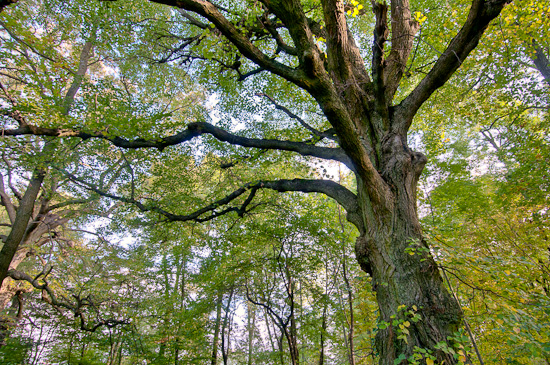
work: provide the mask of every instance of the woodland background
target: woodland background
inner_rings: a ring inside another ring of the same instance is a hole
[[[37,173],[47,168],[36,202],[31,222],[0,291],[2,318],[1,364],[207,364],[288,364],[292,359],[303,364],[375,364],[374,333],[386,324],[377,321],[377,305],[369,285],[370,277],[359,269],[352,252],[357,234],[338,205],[323,195],[265,192],[246,215],[226,214],[204,222],[168,222],[155,211],[140,210],[132,201],[153,202],[165,210],[183,215],[211,203],[231,187],[256,179],[310,175],[331,179],[354,189],[349,170],[339,163],[313,162],[280,152],[252,151],[205,138],[162,150],[121,148],[105,141],[24,136],[0,138],[0,232],[5,239],[13,222],[14,212]],[[418,208],[425,234],[447,285],[462,307],[466,325],[454,341],[461,344],[460,361],[478,364],[550,364],[550,250],[549,233],[550,93],[549,50],[550,6],[546,1],[523,0],[510,3],[488,29],[477,48],[445,86],[431,97],[416,116],[408,144],[428,155],[428,163],[421,177]],[[180,44],[197,40],[178,37],[178,28],[197,19],[182,11],[137,0],[109,2],[48,0],[22,1],[0,12],[0,107],[3,129],[14,125],[14,113],[39,125],[104,131],[115,136],[152,139],[179,131],[181,123],[208,120],[238,134],[299,138],[305,135],[300,120],[323,124],[322,116],[305,93],[292,89],[269,74],[236,75],[215,31],[206,26],[192,55],[177,51]],[[468,10],[468,0],[438,2],[418,0],[410,4],[421,27],[402,87],[405,91],[429,69],[434,59],[458,30]],[[374,25],[369,5],[351,1],[349,15],[359,41],[369,43]],[[256,2],[238,2],[239,12],[254,12]],[[420,249],[411,244],[410,255]]]

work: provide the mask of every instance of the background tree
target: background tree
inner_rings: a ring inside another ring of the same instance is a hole
[[[165,147],[190,141],[201,134],[207,134],[222,142],[262,150],[251,156],[238,148],[221,148],[217,141],[207,140],[193,144],[202,154],[194,154],[190,162],[209,156],[201,166],[204,176],[211,174],[225,183],[216,185],[201,184],[198,199],[191,199],[188,194],[166,197],[159,193],[153,198],[135,195],[133,190],[107,191],[91,181],[95,176],[82,168],[72,168],[69,177],[90,190],[109,198],[134,205],[144,213],[153,212],[170,221],[206,221],[232,211],[242,215],[258,208],[257,200],[266,196],[261,190],[321,192],[338,201],[347,211],[348,218],[360,231],[355,252],[362,268],[372,275],[380,310],[377,350],[383,364],[406,359],[422,348],[440,361],[455,362],[460,357],[441,345],[460,327],[462,314],[453,296],[447,292],[421,232],[415,204],[416,184],[426,160],[422,154],[410,151],[406,135],[420,107],[441,99],[427,99],[440,87],[447,82],[459,67],[468,64],[467,56],[477,45],[482,34],[505,5],[499,1],[473,1],[469,8],[457,2],[455,15],[450,8],[428,9],[421,4],[395,1],[390,6],[373,3],[374,19],[368,17],[362,4],[325,1],[321,5],[295,2],[272,2],[217,5],[200,1],[184,1],[176,4],[185,10],[163,15],[179,17],[173,28],[168,21],[151,32],[159,45],[149,55],[164,64],[178,62],[190,64],[189,73],[218,92],[221,120],[214,125],[204,122],[190,123],[183,132],[167,137],[178,125],[182,114],[159,113],[157,118],[132,120],[133,124],[151,127],[136,134],[143,138],[133,139],[130,123],[112,123],[107,133],[94,123],[87,125],[17,125],[4,131],[8,135],[32,134],[104,139],[124,148]],[[336,160],[348,166],[355,176],[355,187],[349,189],[326,179],[295,179],[299,176],[317,177],[306,168],[282,170],[269,167],[283,163],[297,165],[291,157],[265,150],[293,151],[305,156]],[[245,165],[254,166],[256,175],[250,183],[228,178],[243,172]],[[253,102],[276,108],[254,119]],[[216,172],[217,159],[212,156],[224,158],[223,165],[231,168],[229,173]],[[374,47],[366,46],[365,29],[374,30]],[[125,82],[115,76],[107,89],[110,93]],[[291,94],[293,98],[293,113],[283,98]],[[226,74],[233,71],[243,83],[237,83]],[[415,45],[414,38],[421,24],[421,41]],[[270,118],[279,120],[284,115],[290,122],[268,122]],[[189,202],[185,210],[173,202]],[[368,71],[363,60],[371,58],[371,67]],[[498,90],[492,89],[493,100],[499,100]],[[383,50],[387,39],[392,48],[388,52]],[[444,15],[455,20],[447,25]],[[135,42],[139,49],[147,42]],[[221,198],[223,191],[235,191]],[[106,108],[96,109],[108,116]],[[233,122],[229,115],[240,117]],[[485,76],[498,75],[488,71]],[[486,102],[481,107],[491,109]],[[214,73],[212,68],[225,71]]]

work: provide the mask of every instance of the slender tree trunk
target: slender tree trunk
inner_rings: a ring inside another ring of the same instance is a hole
[[[228,356],[230,344],[229,343],[230,329],[228,325],[230,318],[230,307],[232,299],[234,292],[234,288],[231,288],[226,307],[224,309],[225,313],[222,327],[221,336],[222,344],[221,342],[222,352],[222,356],[224,365],[228,365]],[[226,334],[226,329],[227,331],[227,337]],[[227,344],[226,341],[226,336],[227,338]]]
[[[120,345],[118,349],[118,360],[117,365],[121,365],[122,361],[122,353],[123,341],[124,340],[120,339]]]
[[[77,364],[82,365],[85,357],[85,353],[87,346],[86,342],[83,342],[81,348],[79,363]]]
[[[290,323],[290,328],[288,332],[289,337],[289,341],[290,351],[292,359],[292,364],[295,365],[299,365],[299,353],[297,337],[297,329],[295,315],[294,310],[291,314]]]
[[[323,308],[322,321],[320,337],[320,350],[319,361],[319,365],[324,365],[324,354],[325,350],[324,345],[324,336],[326,332],[327,324],[327,310],[328,304],[325,298],[325,302]]]
[[[179,338],[175,341],[174,358],[174,365],[178,365],[179,363]]]
[[[248,365],[252,365],[253,363],[253,353],[254,347],[253,349],[254,331],[256,322],[256,318],[253,304],[249,302],[247,302],[248,308],[248,324]]]
[[[221,313],[223,301],[223,294],[221,290],[218,293],[216,308],[216,318],[214,328],[214,335],[212,347],[211,360],[211,365],[216,365],[217,363],[218,347],[220,330],[221,320]]]
[[[267,329],[270,342],[272,349],[273,352],[278,351],[274,341],[273,342],[273,337],[272,333],[271,329],[270,320],[271,316],[268,312],[266,308],[264,308],[264,317]],[[282,358],[281,360],[281,364],[283,364]],[[273,333],[275,333],[275,329],[274,331]]]
[[[344,281],[346,285],[347,296],[348,306],[350,314],[348,333],[349,363],[351,365],[355,365],[354,346],[354,319],[353,298],[353,294],[349,280],[347,274],[346,259],[344,256],[343,259],[342,265],[343,271],[343,275]]]
[[[347,343],[348,353],[348,360],[350,365],[355,365],[354,346],[354,320],[353,297],[353,292],[349,280],[347,270],[347,255],[348,257],[347,248],[345,234],[345,228],[343,219],[341,211],[341,207],[338,207],[338,218],[341,230],[342,236],[342,275],[346,286],[348,305],[350,315],[348,337]],[[342,177],[341,172],[339,167],[339,183],[341,183]],[[345,336],[345,330],[344,333]]]

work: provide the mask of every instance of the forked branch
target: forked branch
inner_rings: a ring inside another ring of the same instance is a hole
[[[428,74],[416,87],[396,108],[396,120],[400,120],[400,125],[396,126],[400,133],[406,133],[412,122],[413,117],[421,106],[435,91],[446,83],[477,45],[481,37],[491,21],[498,16],[506,4],[512,0],[473,0],[467,19],[460,31],[453,39]]]
[[[348,219],[360,229],[362,228],[361,220],[357,218],[359,209],[356,195],[341,185],[331,180],[314,180],[302,179],[266,181],[257,181],[248,183],[220,199],[191,213],[184,215],[172,213],[157,205],[151,204],[145,204],[136,199],[117,195],[101,190],[96,186],[64,170],[60,170],[73,181],[78,183],[84,188],[104,197],[133,205],[143,212],[151,212],[159,214],[167,221],[184,221],[205,222],[226,214],[234,212],[242,216],[250,211],[249,207],[259,189],[268,189],[280,192],[322,193],[338,202],[348,213]],[[249,193],[243,202],[235,204],[239,198]]]
[[[14,280],[19,281],[25,281],[31,284],[33,287],[42,291],[42,299],[58,310],[64,308],[74,313],[75,317],[80,318],[80,329],[89,332],[94,332],[99,328],[103,326],[110,328],[124,324],[129,324],[130,322],[126,320],[108,319],[100,321],[90,327],[87,327],[86,322],[87,322],[82,310],[87,306],[93,305],[89,297],[81,298],[77,295],[73,295],[76,301],[76,304],[65,299],[59,299],[45,278],[51,269],[46,274],[44,271],[34,278],[23,272],[15,270],[8,270],[8,276]],[[44,274],[43,283],[38,280]]]
[[[209,20],[231,43],[235,45],[241,54],[262,68],[274,73],[295,84],[305,86],[302,80],[303,76],[302,72],[277,61],[265,54],[252,43],[245,35],[241,33],[237,27],[221,14],[220,10],[215,5],[208,1],[202,0],[151,0],[154,2],[176,7],[193,12]]]

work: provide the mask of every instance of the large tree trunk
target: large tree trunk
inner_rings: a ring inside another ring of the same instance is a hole
[[[382,177],[391,188],[390,196],[386,197],[389,204],[383,207],[372,204],[364,193],[366,186],[358,185],[359,197],[362,204],[365,229],[357,239],[356,254],[362,269],[372,276],[373,289],[376,293],[382,323],[389,323],[388,327],[378,331],[376,338],[376,346],[380,359],[380,364],[394,364],[394,360],[402,354],[408,357],[412,355],[415,347],[433,349],[435,344],[444,341],[458,330],[462,319],[461,312],[458,304],[445,288],[436,264],[423,237],[416,210],[416,186],[418,178],[426,162],[426,158],[422,154],[409,150],[404,137],[397,135],[391,135],[383,140],[381,166]],[[453,357],[440,351],[434,354],[441,363],[444,359],[446,364],[453,364],[457,362]]]

